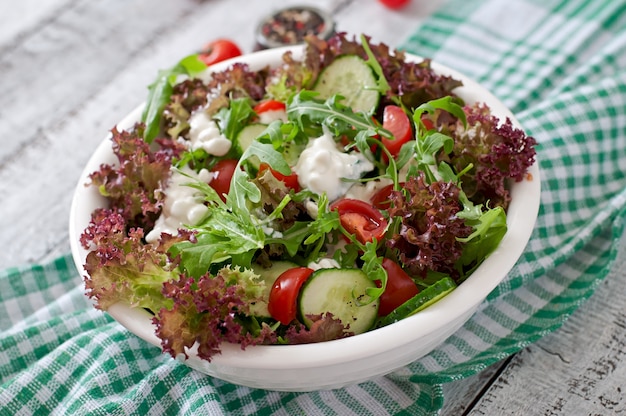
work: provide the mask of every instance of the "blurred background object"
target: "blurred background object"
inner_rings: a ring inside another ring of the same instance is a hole
[[[256,50],[299,44],[303,42],[306,36],[311,35],[315,35],[325,40],[329,38],[335,31],[335,23],[330,14],[319,8],[308,6],[291,6],[273,12],[267,17],[262,19],[256,30],[255,37],[257,43],[255,47]]]

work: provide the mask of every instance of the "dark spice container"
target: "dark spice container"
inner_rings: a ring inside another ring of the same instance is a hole
[[[335,23],[329,14],[317,8],[308,6],[294,6],[282,9],[276,11],[261,21],[256,30],[256,50],[293,45],[303,43],[304,38],[308,35],[315,35],[323,39],[327,39],[333,35],[335,31]]]

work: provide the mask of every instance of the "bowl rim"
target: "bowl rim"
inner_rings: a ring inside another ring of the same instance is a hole
[[[208,366],[256,369],[284,369],[321,367],[353,361],[374,356],[427,337],[450,324],[460,317],[477,308],[506,276],[518,260],[529,241],[537,218],[540,204],[540,173],[537,159],[528,171],[527,179],[514,184],[511,191],[512,200],[507,213],[507,232],[497,248],[474,272],[471,276],[444,298],[417,314],[390,325],[347,338],[311,344],[285,345],[265,345],[249,346],[244,350],[237,344],[221,343],[221,353],[213,356]],[[96,188],[84,185],[89,181],[89,174],[98,169],[101,163],[115,163],[109,134],[98,146],[83,169],[75,189],[71,204],[69,230],[71,251],[74,262],[81,276],[87,275],[83,266],[87,252],[80,244],[79,238],[88,223],[92,211],[103,198],[98,196]],[[431,66],[437,73],[451,76],[462,81],[464,86],[456,88],[454,92],[468,102],[479,101],[486,103],[501,121],[508,117],[516,128],[522,128],[519,122],[502,102],[472,79],[455,70],[432,61]],[[112,317],[131,332],[161,349],[160,339],[154,333],[155,326],[151,323],[152,315],[146,311],[118,303],[106,310]],[[234,58],[212,66],[211,70],[216,71],[222,70],[236,62],[246,62],[253,71],[269,65],[280,64],[282,55],[290,50],[296,59],[300,58],[304,49],[303,44],[260,51]],[[118,129],[128,128],[140,117],[143,103],[117,124]],[[406,59],[412,61],[422,61],[422,56],[405,53]],[[189,352],[190,357],[197,358],[192,348]]]

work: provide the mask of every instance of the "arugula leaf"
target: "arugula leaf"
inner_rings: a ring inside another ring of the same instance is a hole
[[[279,120],[275,120],[268,125],[262,136],[257,139],[263,143],[271,143],[275,150],[282,153],[286,160],[295,164],[302,150],[309,140],[309,136],[304,131],[300,130],[296,124],[290,121],[286,122]]]
[[[396,170],[400,170],[408,163],[412,160],[415,153],[415,142],[409,141],[402,146],[400,150],[395,159]]]
[[[279,149],[282,145],[285,140],[285,133],[289,134],[292,126],[285,126],[283,122],[279,120],[275,120],[268,125],[263,134],[259,139],[259,141],[264,142],[268,142],[272,144],[275,149]]]
[[[386,95],[391,89],[391,88],[384,74],[382,67],[375,56],[370,47],[366,37],[363,33],[361,36],[361,43],[368,57],[367,63],[377,76],[377,86],[376,90],[382,95]],[[402,105],[400,98],[396,96],[392,96],[392,100],[400,106]]]
[[[466,117],[462,107],[454,102],[451,97],[447,96],[439,99],[429,101],[419,106],[413,113],[413,120],[417,129],[415,145],[415,158],[417,162],[418,169],[424,172],[427,182],[431,183],[441,180],[458,182],[457,176],[446,162],[438,162],[437,154],[443,149],[444,154],[448,154],[453,150],[454,144],[454,138],[434,130],[428,130],[425,126],[422,120],[423,113],[433,113],[438,109],[444,110],[459,118],[466,126]]]
[[[337,261],[342,268],[352,268],[360,256],[359,248],[353,244],[346,245],[340,250],[334,252],[333,259]]]
[[[223,203],[211,186],[200,181],[191,181],[188,185],[202,192],[206,201],[215,208],[209,210],[209,216],[200,224],[189,228],[196,232],[196,242],[187,241],[175,244],[170,251],[175,256],[180,255],[182,269],[186,270],[191,276],[200,276],[208,271],[211,266],[229,260],[242,267],[249,267],[256,252],[271,242],[286,242],[287,249],[294,251],[294,243],[283,238],[276,241],[266,236],[262,226],[281,216],[282,210],[290,200],[288,194],[267,218],[260,220],[250,213],[249,204],[259,203],[262,191],[250,180],[248,173],[240,167],[250,157],[258,157],[262,162],[270,164],[276,171],[291,173],[290,169],[282,155],[274,149],[273,145],[255,140],[244,152],[233,175],[229,193]],[[310,231],[302,236],[302,240],[311,235]],[[291,237],[297,241],[295,232]]]
[[[438,109],[446,111],[458,118],[466,128],[467,122],[465,113],[460,105],[455,102],[452,96],[446,96],[441,98],[425,102],[415,109],[413,118],[415,123],[420,126],[422,130],[427,130],[421,118],[424,113],[433,113]]]
[[[374,240],[365,244],[363,248],[363,254],[360,256],[364,263],[363,264],[362,269],[372,281],[381,281],[380,287],[367,288],[367,293],[373,301],[382,295],[385,289],[387,281],[387,273],[382,266],[383,257],[378,256],[377,251],[378,243],[375,238]]]
[[[180,267],[190,275],[196,277],[204,275],[212,265],[221,263],[231,259],[236,264],[250,269],[253,256],[258,249],[262,249],[265,244],[265,235],[261,227],[255,224],[248,215],[240,215],[240,212],[221,209],[213,209],[209,217],[201,224],[192,228],[196,233],[196,242],[187,241],[174,244],[170,249],[170,253],[174,256],[180,255]]]
[[[429,134],[422,138],[416,141],[415,150],[415,157],[419,169],[424,172],[429,184],[438,180],[435,174],[440,168],[436,155],[442,148],[446,154],[452,150],[453,142],[452,138],[441,133],[435,132]]]
[[[261,197],[261,193],[257,186],[249,180],[248,173],[241,168],[248,158],[254,157],[258,158],[262,163],[266,163],[279,172],[286,175],[290,174],[291,170],[281,153],[275,150],[272,144],[265,143],[255,140],[250,145],[243,153],[235,170],[231,180],[230,191],[226,198],[228,204],[231,209],[235,209],[238,207],[242,209],[247,206],[247,202],[258,203]]]
[[[471,201],[469,199],[463,190],[461,189],[459,196],[459,200],[463,207],[463,211],[458,212],[456,215],[461,218],[465,219],[467,223],[472,224],[479,220],[482,215],[483,215],[482,204],[475,204]]]
[[[161,126],[161,122],[163,111],[169,101],[173,91],[173,87],[176,83],[179,76],[184,75],[193,77],[205,70],[208,67],[199,59],[197,53],[186,57],[179,61],[176,65],[169,69],[159,71],[156,80],[147,87],[149,91],[148,96],[141,120],[146,126],[143,137],[146,142],[151,143],[158,134]]]
[[[470,275],[483,260],[497,248],[507,231],[506,216],[505,210],[501,207],[497,207],[486,211],[476,220],[466,222],[474,227],[474,232],[465,238],[457,238],[457,240],[465,243],[462,254],[457,263],[457,268],[463,270],[462,279]],[[469,270],[462,269],[469,265],[474,266]]]
[[[287,175],[292,173],[290,167],[281,153],[275,149],[273,145],[269,143],[264,143],[260,141],[253,141],[243,154],[241,158],[243,160],[250,158],[248,157],[257,156],[262,163],[266,163],[271,166],[275,170],[283,174]]]
[[[304,243],[306,244],[310,244],[320,239],[323,239],[325,235],[338,228],[340,224],[338,211],[335,210],[331,211],[328,210],[328,206],[329,202],[326,194],[324,193],[319,197],[318,204],[318,216],[310,223],[309,227],[311,230],[311,234]]]
[[[360,153],[362,154],[380,170],[385,170],[385,164],[375,156],[372,150],[374,148],[382,149],[386,151],[382,143],[377,137],[375,131],[371,130],[359,130],[354,139],[354,144]]]
[[[283,244],[289,256],[294,257],[296,256],[304,240],[310,235],[308,227],[309,222],[297,221],[287,230],[283,232],[281,238],[270,238],[266,241],[269,243],[276,243]]]
[[[178,173],[189,178],[191,180],[183,185],[186,186],[191,187],[201,192],[204,197],[205,201],[209,202],[210,205],[219,205],[223,206],[224,204],[216,191],[209,184],[202,181],[195,177],[191,176],[180,169],[172,168],[174,170]]]
[[[255,113],[248,97],[239,98],[230,100],[229,106],[221,109],[218,112],[215,117],[218,121],[218,124],[223,135],[232,141],[236,138],[239,133],[246,126],[247,122]]]
[[[327,207],[328,201],[325,194],[322,194],[318,203],[318,216],[314,220],[307,222],[297,222],[290,228],[284,232],[280,238],[268,238],[267,244],[274,243],[283,244],[291,257],[296,256],[299,250],[303,246],[311,246],[317,242],[317,246],[312,251],[308,253],[308,258],[313,260],[318,258],[327,234],[340,227],[339,215],[337,211],[328,211]]]
[[[286,112],[289,120],[297,124],[300,129],[304,131],[311,128],[312,125],[326,126],[336,138],[342,135],[354,136],[356,132],[363,130],[372,131],[376,134],[389,138],[393,137],[391,133],[375,123],[371,118],[363,113],[356,113],[349,107],[340,103],[341,96],[335,95],[324,101],[315,98],[319,93],[303,90],[291,97],[288,103]]]
[[[221,263],[231,259],[236,264],[249,268],[255,251],[264,247],[265,241],[265,236],[261,228],[252,219],[245,205],[241,206],[233,206],[223,202],[215,190],[208,184],[194,178],[190,177],[190,182],[185,184],[200,191],[210,206],[207,217],[198,225],[189,227],[189,229],[195,232],[195,241],[185,241],[174,244],[169,250],[171,255],[180,257],[180,267],[191,276],[198,277],[206,273],[212,265]],[[254,184],[244,181],[258,191]]]
[[[317,243],[313,250],[308,253],[308,260],[315,260],[320,257],[320,252],[326,242],[326,237],[331,231],[339,229],[341,225],[338,212],[334,210],[329,212],[328,207],[328,200],[326,194],[322,194],[318,201],[318,212],[317,216],[309,225],[308,229],[310,234],[302,243],[306,246],[310,246],[314,243]]]

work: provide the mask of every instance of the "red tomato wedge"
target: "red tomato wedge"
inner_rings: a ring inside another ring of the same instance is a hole
[[[375,238],[379,240],[384,236],[388,223],[380,211],[372,205],[364,201],[356,199],[345,198],[334,202],[330,205],[329,209],[338,211],[341,224],[346,230],[356,236],[357,240],[364,244],[371,241]]]
[[[207,65],[211,65],[222,61],[242,55],[241,49],[233,42],[227,39],[217,39],[207,44],[206,44],[198,55],[198,58]]]
[[[434,128],[434,124],[432,120],[426,115],[421,116],[421,120],[427,130],[431,130]]]
[[[295,192],[299,192],[301,188],[300,187],[297,174],[294,172],[289,175],[284,175],[270,167],[267,163],[261,163],[258,174],[262,174],[266,170],[269,168],[271,173],[275,178],[284,183],[286,187],[294,190]]]
[[[383,115],[383,128],[389,131],[395,137],[392,139],[382,138],[382,143],[392,156],[397,156],[400,151],[401,147],[412,139],[413,133],[410,120],[407,114],[400,107],[393,105],[389,105],[384,108]]]
[[[269,295],[268,310],[272,317],[286,326],[296,318],[297,312],[297,301],[300,290],[303,284],[313,272],[313,269],[305,267],[296,267],[285,271],[277,278],[272,287]]]
[[[387,273],[388,277],[385,290],[379,299],[379,307],[378,312],[379,316],[385,316],[411,298],[419,293],[419,289],[416,284],[406,272],[401,267],[401,266],[392,260],[385,258],[381,264]]]
[[[254,106],[253,110],[258,114],[271,111],[277,111],[282,110],[282,111],[286,110],[286,105],[282,102],[271,99],[263,101]]]
[[[209,184],[218,194],[223,201],[225,201],[225,195],[229,193],[231,180],[239,160],[233,159],[224,159],[217,162],[215,166],[209,171],[213,173],[213,177]]]
[[[371,198],[372,205],[377,208],[381,210],[388,210],[391,206],[390,196],[393,189],[393,184],[389,184],[376,192]],[[404,186],[404,182],[400,182],[398,187],[402,188]]]

